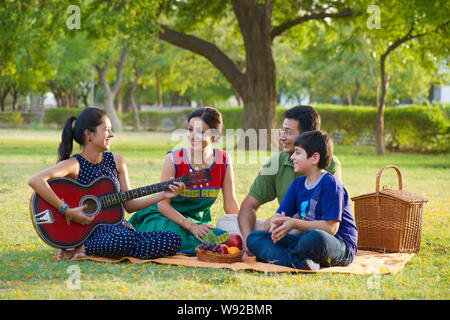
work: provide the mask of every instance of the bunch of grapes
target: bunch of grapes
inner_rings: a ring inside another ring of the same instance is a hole
[[[216,253],[220,246],[220,244],[216,244],[215,242],[203,242],[202,244],[197,247],[203,252],[206,252],[206,250],[210,250]]]

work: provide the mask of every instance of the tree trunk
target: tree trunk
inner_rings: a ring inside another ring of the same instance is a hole
[[[108,115],[111,120],[112,128],[117,132],[121,132],[122,130],[122,126],[120,120],[117,115],[115,111],[114,102],[115,94],[109,87],[109,86],[106,87],[103,83],[106,82],[106,71],[101,73],[103,74],[101,76],[99,72],[99,76],[104,78],[104,80],[102,79],[102,86],[104,90],[104,104],[105,110],[108,114]]]
[[[50,88],[54,96],[56,103],[57,107],[61,107],[62,105],[62,100],[59,88],[54,83],[50,82],[49,85]]]
[[[272,48],[273,39],[296,25],[312,20],[322,20],[326,18],[342,18],[351,16],[355,13],[350,9],[345,9],[335,13],[329,13],[325,8],[321,11],[308,14],[290,19],[272,29],[271,23],[274,0],[231,0],[234,13],[238,21],[246,52],[245,72],[214,44],[194,36],[185,34],[171,29],[165,25],[161,25],[162,31],[158,33],[158,38],[202,56],[207,59],[222,73],[242,99],[244,107],[242,125],[244,130],[256,132],[258,148],[270,148],[274,142],[278,143],[278,135],[271,136],[271,129],[275,129],[277,124],[276,113],[276,74]],[[260,132],[263,138],[259,141]]]
[[[74,89],[71,89],[69,93],[69,103],[70,107],[74,108],[78,108],[79,104],[78,103],[78,95],[75,91]]]
[[[386,65],[385,67],[386,62],[387,54],[383,54],[380,59],[380,70],[381,80],[380,85],[381,89],[381,93],[379,101],[376,119],[375,130],[375,136],[376,148],[377,154],[381,155],[385,154],[384,127],[384,111],[386,104],[386,99],[388,87],[388,77],[386,73]]]
[[[9,89],[10,88],[7,88],[2,91],[0,91],[0,107],[2,112],[6,111],[5,110],[5,104],[6,96],[8,95]]]
[[[354,92],[353,95],[352,99],[353,105],[358,105],[359,94],[361,85],[360,81],[357,78],[355,81],[355,85],[356,87]]]
[[[351,95],[348,93],[347,94],[347,105],[351,106],[352,104],[353,106],[353,103]]]
[[[141,129],[140,121],[139,116],[137,105],[135,99],[135,94],[137,86],[138,78],[139,80],[140,75],[137,71],[136,74],[135,80],[130,83],[130,89],[129,87],[130,94],[129,98],[130,98],[129,102],[133,113],[133,122],[135,130],[140,131]]]
[[[122,125],[120,120],[118,117],[114,107],[114,99],[119,90],[122,83],[124,66],[127,53],[127,46],[125,46],[122,51],[121,56],[116,72],[116,80],[112,89],[110,87],[107,81],[106,76],[109,65],[109,60],[103,68],[97,65],[95,67],[97,70],[100,80],[102,86],[104,91],[104,104],[105,110],[108,114],[111,120],[112,126],[115,132],[122,132]]]
[[[59,96],[55,90],[52,90],[52,92],[54,96],[56,102],[56,106],[59,107],[61,106],[61,100]]]
[[[123,92],[122,94],[123,87],[124,86],[120,85],[119,90],[117,94],[117,99],[115,101],[115,108],[118,113],[122,113],[123,111],[123,102],[122,104],[123,96]]]
[[[125,90],[125,98],[123,106],[123,110],[124,112],[128,112],[132,111],[131,106],[131,99],[130,95],[131,93],[130,82],[125,85],[124,84]]]
[[[78,85],[77,86],[77,93],[79,96],[80,101],[81,99],[81,105],[83,105],[86,109],[89,105],[89,94],[90,86],[89,82],[82,82]]]
[[[50,89],[54,96],[56,102],[56,106],[58,107],[62,106],[60,104],[60,99],[56,86],[51,82],[48,83]]]
[[[160,77],[158,72],[156,72],[155,77],[156,84],[157,102],[157,106],[159,107],[163,107],[163,97],[161,85],[160,81]]]
[[[271,27],[272,5],[261,6],[256,3],[252,5],[238,5],[233,1],[233,8],[237,17],[244,42],[246,53],[246,77],[242,89],[238,90],[242,98],[244,106],[242,124],[243,131],[252,130],[256,130],[256,136],[259,138],[256,144],[259,149],[270,149],[272,144],[271,129],[275,129],[277,125],[276,112],[276,79],[275,64],[273,59]],[[266,130],[266,134],[260,137],[261,129]]]
[[[89,107],[89,93],[87,92],[83,92],[81,95],[81,99],[83,104],[85,108]]]
[[[95,85],[96,87],[95,80],[95,69],[94,66],[91,70],[91,79],[89,85],[89,102],[90,103],[86,104],[86,108],[89,106],[94,106],[95,90]]]
[[[69,104],[68,103],[67,95],[63,94],[61,97],[61,102],[63,107],[68,108]]]
[[[19,89],[17,85],[13,90],[12,93],[12,99],[13,97],[12,104],[12,108],[14,112],[16,109],[17,103],[19,96]]]
[[[381,82],[380,80],[381,93],[379,102],[375,128],[376,140],[376,144],[377,154],[383,155],[385,152],[384,129],[384,111],[386,103],[386,100],[390,77],[386,72],[386,60],[389,54],[401,45],[406,42],[412,39],[422,37],[428,33],[428,32],[413,35],[412,33],[415,27],[415,23],[413,22],[411,27],[407,33],[401,38],[399,38],[390,45],[387,49],[380,57],[380,70]],[[448,21],[440,27],[447,25],[450,21]]]

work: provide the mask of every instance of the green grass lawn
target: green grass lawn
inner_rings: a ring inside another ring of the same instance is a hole
[[[381,167],[387,164],[396,164],[402,172],[404,189],[425,197],[430,201],[425,205],[423,233],[420,253],[414,256],[402,271],[394,275],[367,276],[342,274],[277,274],[162,265],[151,263],[134,265],[130,263],[106,264],[91,261],[57,262],[53,260],[56,250],[43,243],[34,232],[29,216],[29,199],[32,192],[26,181],[34,173],[55,163],[60,132],[51,130],[25,130],[1,129],[0,134],[0,299],[220,299],[445,299],[449,299],[449,239],[450,177],[449,173],[450,161],[449,155],[433,155],[389,153],[384,156],[377,156],[373,148],[365,147],[335,146],[335,151],[343,166],[343,182],[351,197],[374,191],[376,174]],[[137,187],[158,182],[164,156],[170,148],[180,146],[180,141],[168,133],[143,132],[139,133],[128,132],[117,135],[111,151],[121,153],[126,159],[132,186]],[[229,150],[233,156],[238,202],[242,201],[267,154]],[[395,171],[387,169],[382,175],[382,184],[397,189],[397,177]],[[221,196],[213,206],[213,224],[223,212]],[[262,206],[261,217],[272,215],[278,204],[274,202]],[[72,281],[79,275],[81,280],[77,282]]]

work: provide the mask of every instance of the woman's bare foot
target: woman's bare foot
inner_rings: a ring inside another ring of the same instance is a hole
[[[84,245],[75,248],[69,249],[58,249],[57,259],[58,261],[65,260],[73,260],[86,257],[87,255],[85,254]]]

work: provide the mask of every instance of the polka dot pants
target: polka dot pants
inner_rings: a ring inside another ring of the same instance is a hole
[[[120,225],[106,225],[104,226],[99,226],[85,242],[85,253],[89,256],[98,256],[110,258],[132,257],[140,259],[152,259],[175,254],[179,249],[181,245],[181,237],[176,233],[168,231],[136,232],[128,229]]]

